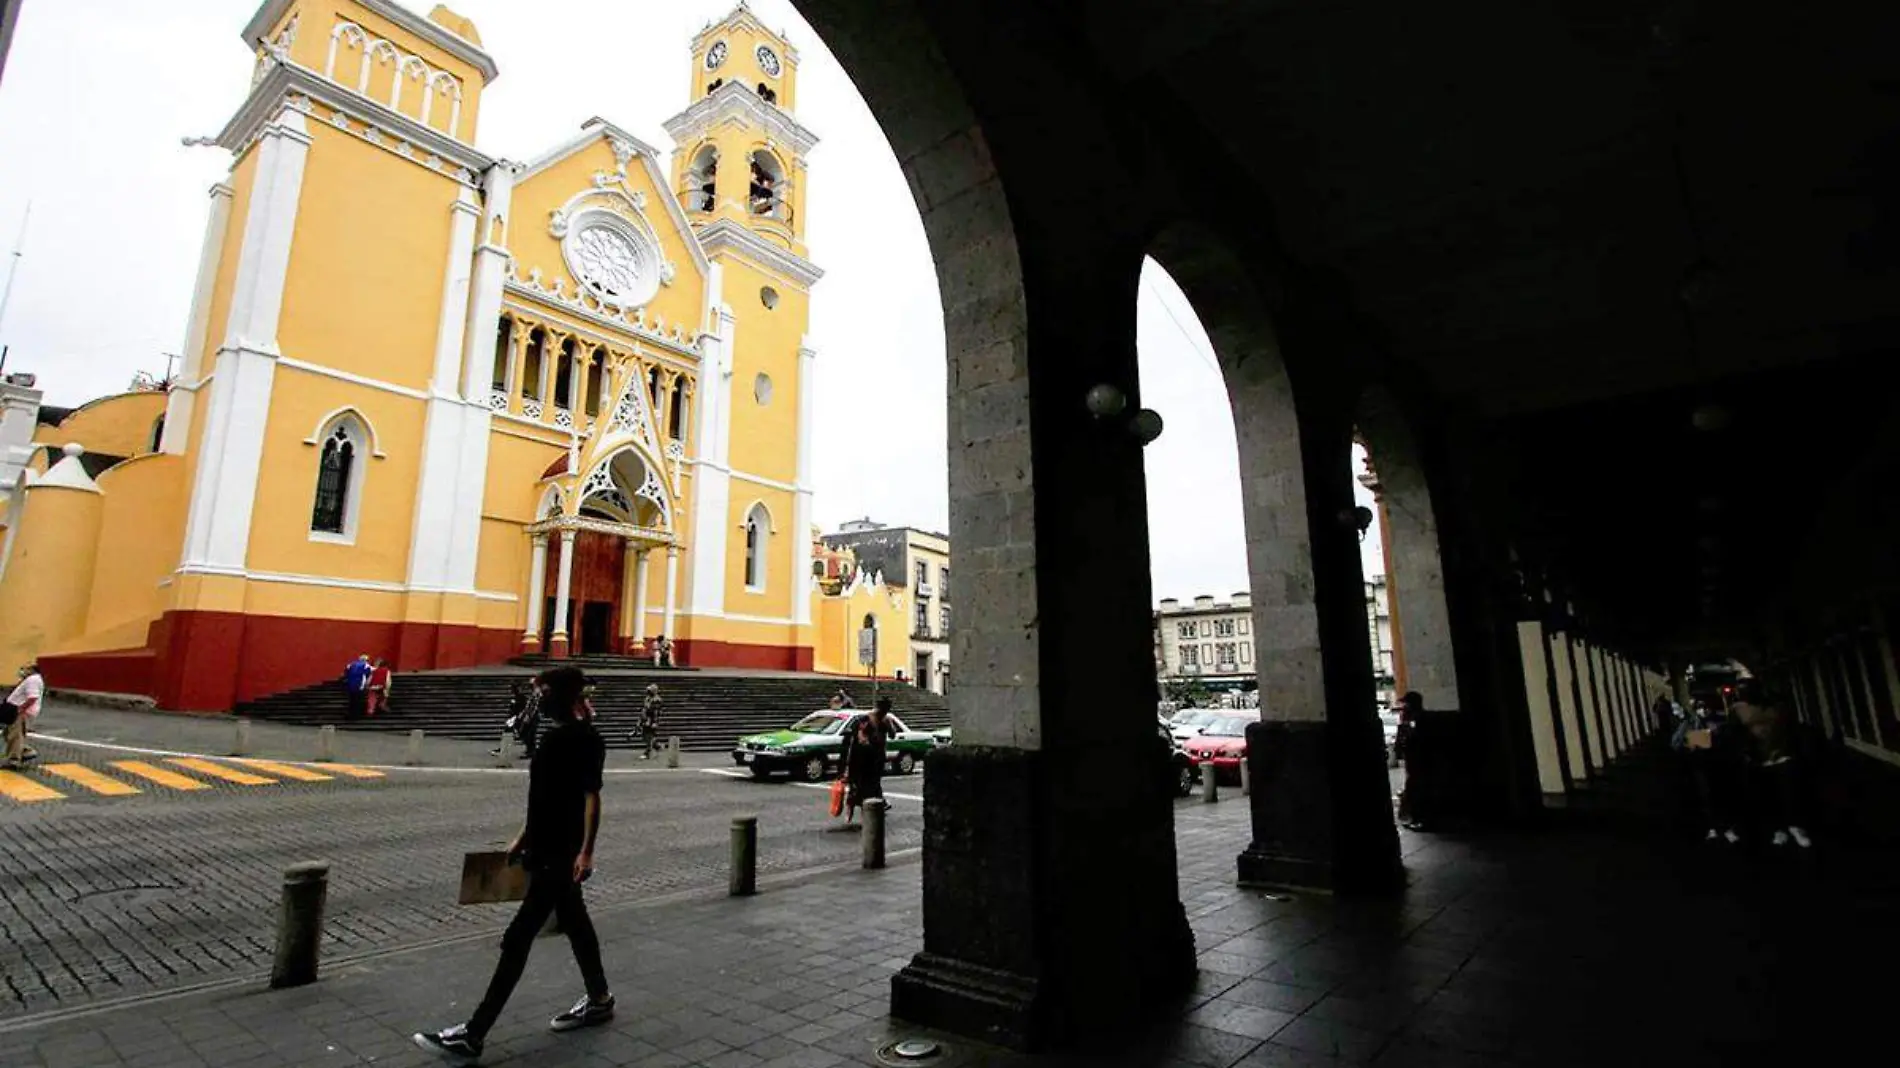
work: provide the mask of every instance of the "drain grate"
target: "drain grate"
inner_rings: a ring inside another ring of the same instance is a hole
[[[122,909],[139,907],[161,902],[174,898],[186,889],[181,885],[156,883],[152,884],[139,884],[86,891],[79,894],[73,899],[73,904],[90,908]]]
[[[939,1043],[930,1039],[915,1038],[902,1040],[877,1049],[877,1059],[884,1064],[901,1066],[927,1064],[940,1059],[945,1052],[945,1048]]]

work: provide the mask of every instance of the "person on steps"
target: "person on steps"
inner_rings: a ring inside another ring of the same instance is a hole
[[[664,705],[657,684],[649,684],[642,702],[637,736],[643,744],[644,752],[642,759],[652,759],[659,729],[659,718]]]

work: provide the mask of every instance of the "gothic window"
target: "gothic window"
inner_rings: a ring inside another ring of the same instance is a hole
[[[686,400],[686,378],[682,376],[676,379],[673,387],[668,419],[668,435],[670,440],[681,440],[684,436]]]
[[[491,376],[491,391],[507,393],[508,384],[511,343],[514,324],[511,318],[505,315],[500,318],[497,331]]]
[[[354,417],[344,416],[334,423],[321,440],[311,526],[312,533],[348,537],[353,535],[357,516],[361,480],[358,466],[363,456],[366,436]]]
[[[572,409],[573,379],[575,367],[573,339],[567,339],[562,342],[555,366],[555,378],[553,386],[553,401],[556,408],[563,409]]]
[[[541,329],[535,329],[529,336],[527,353],[523,362],[522,385],[521,393],[524,399],[537,401],[541,399],[542,391],[542,372],[545,341],[545,334]]]
[[[592,388],[585,389],[585,414],[591,417],[598,416],[602,406],[602,399],[607,380],[606,354],[604,349],[597,348],[592,351],[588,364],[588,376],[585,383]]]
[[[766,563],[767,542],[769,538],[770,516],[761,502],[753,506],[748,513],[745,522],[745,585],[748,590],[756,592],[764,589],[767,580]]]
[[[657,414],[661,406],[662,396],[662,377],[659,368],[653,368],[649,373],[648,381],[651,410]]]

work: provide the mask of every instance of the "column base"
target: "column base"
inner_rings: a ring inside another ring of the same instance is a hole
[[[1345,894],[1384,894],[1399,891],[1405,885],[1381,744],[1375,721],[1368,716],[1363,730],[1344,737],[1339,727],[1325,722],[1264,722],[1248,725],[1247,749],[1252,787],[1249,798],[1254,839],[1236,861],[1238,883],[1243,886],[1286,888]]]
[[[539,637],[534,635],[524,635],[519,642],[519,651],[524,654],[532,654],[540,651],[541,645]]]
[[[891,1014],[902,1019],[1024,1051],[1090,1047],[1125,1035],[1178,1008],[1178,999],[1191,991],[1196,973],[1193,939],[1178,894],[1170,797],[1159,746],[1144,738],[1081,752],[1032,752],[957,746],[935,752],[925,786],[924,951],[892,979]]]
[[[547,649],[548,657],[559,659],[568,658],[570,654],[569,639],[565,634],[556,633],[550,637]]]

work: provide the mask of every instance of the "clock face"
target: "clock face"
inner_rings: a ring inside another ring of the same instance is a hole
[[[782,72],[779,59],[772,49],[764,45],[759,45],[755,54],[760,69],[770,77],[776,77]]]
[[[724,41],[718,41],[710,48],[705,57],[705,65],[708,70],[716,69],[724,63],[728,53],[728,44]]]

